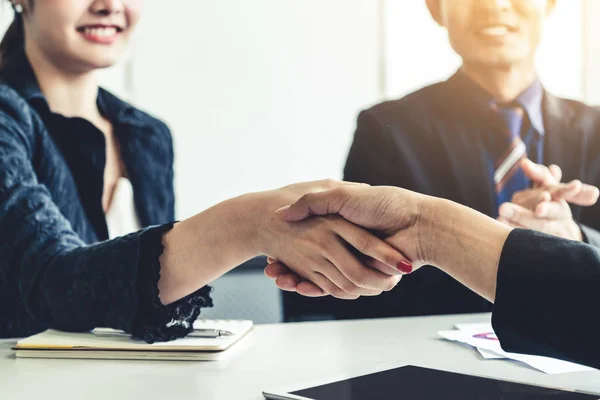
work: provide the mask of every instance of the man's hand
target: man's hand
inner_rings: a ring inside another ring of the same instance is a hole
[[[511,228],[493,220],[475,211],[447,200],[427,196],[394,187],[354,187],[340,188],[324,192],[308,194],[289,207],[278,210],[282,218],[292,223],[317,216],[332,214],[339,216],[370,231],[374,231],[388,243],[403,254],[412,264],[402,266],[407,274],[425,265],[433,265],[492,302],[494,300],[499,259]],[[285,265],[273,262],[265,271],[268,276],[276,279],[279,287],[308,295],[323,295],[309,280],[303,281],[297,276],[288,274]]]
[[[558,166],[554,165],[547,167],[535,164],[528,160],[524,160],[522,167],[525,174],[533,183],[533,188],[518,192],[513,197],[511,203],[505,203],[500,207],[498,220],[512,227],[532,229],[568,239],[582,241],[583,237],[580,227],[573,219],[569,203],[582,206],[591,206],[597,202],[599,194],[598,188],[583,184],[579,181],[575,180],[567,184],[560,183],[562,172]]]
[[[420,206],[423,196],[418,194],[397,188],[389,187],[353,187],[349,186],[324,192],[307,194],[295,203],[278,211],[285,220],[292,222],[300,221],[315,216],[336,214],[355,224],[371,230],[376,231],[397,249],[402,248],[404,254],[412,263],[403,263],[398,265],[398,270],[406,274],[423,265],[423,257],[419,248],[418,233],[416,227]],[[270,257],[269,264],[265,270],[265,274],[276,281],[277,286],[281,289],[287,291],[295,291],[305,296],[312,297],[324,296],[328,294],[313,283],[292,272],[286,265]],[[372,259],[364,262],[376,270],[385,267],[378,261]]]

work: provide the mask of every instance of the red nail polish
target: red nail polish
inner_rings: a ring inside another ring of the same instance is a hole
[[[397,266],[397,269],[405,274],[409,274],[412,273],[413,269],[413,267],[411,263],[405,261],[401,261]]]

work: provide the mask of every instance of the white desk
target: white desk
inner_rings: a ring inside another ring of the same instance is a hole
[[[490,317],[486,315],[461,316],[414,318],[258,326],[237,353],[229,361],[210,363],[187,362],[90,361],[80,360],[43,360],[15,359],[10,350],[15,341],[0,341],[0,398],[14,400],[68,400],[72,399],[101,400],[165,400],[170,399],[201,400],[260,400],[263,388],[296,383],[382,363],[399,361],[448,370],[552,386],[558,386],[600,393],[600,371],[549,376],[519,364],[507,361],[481,361],[472,349],[437,339],[437,330],[451,329],[455,323],[485,321]]]

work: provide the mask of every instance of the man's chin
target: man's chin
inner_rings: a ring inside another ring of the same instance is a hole
[[[530,58],[521,55],[507,54],[495,54],[493,55],[481,56],[471,59],[463,58],[464,63],[478,66],[479,68],[500,69],[504,69],[516,67],[523,65],[528,65],[532,64],[529,62]]]

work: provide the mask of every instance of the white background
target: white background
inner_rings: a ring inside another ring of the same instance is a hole
[[[345,158],[352,139],[357,112],[384,99],[400,97],[419,87],[447,77],[458,68],[459,61],[449,46],[445,31],[432,21],[422,0],[221,0],[214,2],[199,0],[171,0],[169,8],[157,0],[150,0],[137,38],[133,61],[133,101],[166,120],[173,130],[176,142],[176,185],[179,218],[187,217],[219,201],[245,192],[277,187],[290,182],[330,177],[341,178]],[[558,95],[579,99],[600,97],[600,89],[587,82],[586,68],[593,58],[586,54],[593,37],[585,35],[589,13],[585,0],[559,0],[555,15],[549,20],[539,59],[540,76],[547,88]]]
[[[187,217],[225,199],[245,192],[277,187],[291,182],[329,177],[340,178],[358,111],[382,100],[399,97],[422,86],[447,77],[457,69],[459,61],[450,48],[444,31],[430,19],[423,0],[168,0],[146,0],[146,9],[132,48],[119,66],[103,73],[103,85],[164,120],[172,127],[176,146],[176,186],[178,219]],[[538,64],[542,82],[555,94],[600,104],[600,28],[595,27],[594,20],[600,20],[600,3],[596,0],[559,0],[557,12],[549,21]],[[3,8],[1,18],[5,23],[10,17],[10,12]]]

